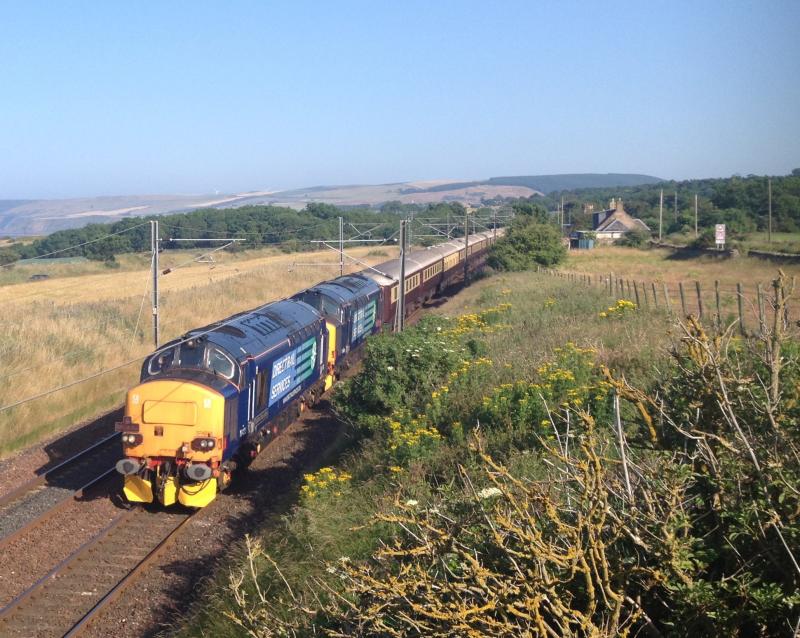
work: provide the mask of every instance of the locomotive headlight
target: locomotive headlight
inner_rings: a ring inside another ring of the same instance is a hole
[[[192,441],[192,448],[196,451],[207,452],[212,450],[215,446],[215,440],[212,438],[203,437],[201,438],[197,438]]]
[[[143,438],[141,434],[127,433],[121,435],[121,440],[123,445],[130,446],[134,446],[138,445],[142,442]]]

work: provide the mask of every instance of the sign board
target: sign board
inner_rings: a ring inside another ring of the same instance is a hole
[[[376,302],[374,299],[365,307],[359,309],[354,313],[353,320],[353,325],[351,339],[351,343],[356,341],[358,338],[372,330],[375,324],[376,312]]]
[[[312,337],[301,345],[277,360],[273,364],[269,400],[270,407],[279,400],[284,399],[284,403],[295,395],[300,388],[303,381],[313,374],[316,361],[317,349],[316,337]]]
[[[725,224],[715,224],[715,241],[718,248],[724,247],[726,238],[726,228]]]

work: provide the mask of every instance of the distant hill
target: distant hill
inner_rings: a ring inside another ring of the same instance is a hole
[[[664,180],[657,177],[641,174],[611,173],[602,174],[598,173],[587,173],[583,174],[557,174],[551,175],[495,177],[488,180],[487,184],[515,186],[525,186],[544,193],[550,193],[556,191],[592,188],[626,187],[657,183]]]
[[[108,223],[127,218],[166,214],[208,208],[230,208],[248,205],[274,205],[300,209],[310,202],[327,203],[345,207],[377,207],[389,201],[398,201],[405,204],[429,204],[441,202],[459,202],[472,205],[509,198],[527,197],[562,190],[634,186],[659,182],[657,177],[632,174],[564,174],[554,175],[494,177],[489,179],[468,181],[450,180],[421,181],[371,185],[314,186],[283,191],[256,191],[238,194],[188,195],[150,195],[97,197],[55,200],[0,200],[0,235],[43,235],[59,230],[82,227],[89,223]]]

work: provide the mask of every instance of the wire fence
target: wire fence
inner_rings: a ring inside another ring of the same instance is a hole
[[[663,310],[672,316],[688,317],[693,316],[708,324],[713,324],[718,330],[737,321],[740,334],[745,335],[764,334],[774,313],[769,311],[776,307],[777,281],[767,286],[760,283],[746,285],[742,283],[724,284],[716,280],[712,283],[695,280],[689,282],[645,281],[633,279],[613,273],[598,273],[574,272],[537,267],[538,272],[579,284],[601,288],[609,295],[617,299],[625,299],[635,303],[637,307]],[[783,305],[783,329],[796,329],[800,323],[796,304],[791,306],[788,302]],[[794,276],[787,288],[794,291],[796,282]]]

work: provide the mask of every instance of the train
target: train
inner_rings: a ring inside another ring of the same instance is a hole
[[[319,283],[288,298],[266,304],[189,332],[167,343],[145,359],[138,384],[127,392],[123,419],[114,426],[121,435],[123,457],[115,466],[124,479],[123,492],[129,502],[203,508],[230,484],[235,471],[246,466],[308,407],[313,405],[361,355],[364,343],[371,335],[393,328],[397,313],[401,268],[398,258],[357,272]],[[405,314],[410,315],[429,300],[483,268],[491,246],[503,233],[503,228],[414,250],[405,252]]]

